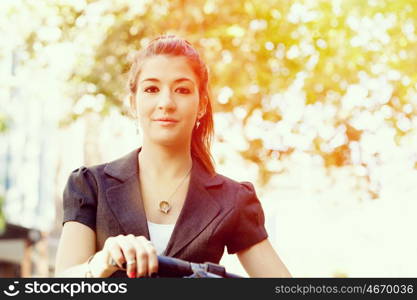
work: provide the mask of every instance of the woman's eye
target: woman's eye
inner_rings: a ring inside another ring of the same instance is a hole
[[[190,94],[191,92],[192,91],[188,88],[182,87],[178,88],[175,90],[179,92],[179,93],[186,94]]]
[[[155,86],[151,86],[144,89],[144,91],[148,93],[156,93],[158,90],[159,89]]]

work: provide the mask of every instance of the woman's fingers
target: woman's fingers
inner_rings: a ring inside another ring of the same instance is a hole
[[[118,238],[122,237],[122,235],[117,236],[119,237],[110,237],[106,240],[104,245],[103,250],[105,250],[107,262],[111,267],[115,267],[117,265],[120,269],[124,269],[122,265],[126,262],[122,251],[118,242]]]
[[[126,263],[126,271],[129,278],[135,277],[136,275],[137,261],[135,245],[131,243],[130,239],[127,235],[122,237],[118,238],[118,243],[124,256]]]
[[[110,256],[120,269],[124,269],[123,264],[126,262],[122,251],[119,245],[115,245],[109,249],[110,255]]]
[[[120,269],[124,269],[123,265],[126,261],[126,270],[127,274],[130,278],[135,277],[139,277],[150,276],[158,271],[158,259],[156,250],[152,243],[143,236],[135,236],[130,234],[128,235],[119,235],[119,236],[110,238],[106,241],[105,246],[110,256]]]
[[[150,277],[153,273],[157,273],[158,269],[158,259],[156,250],[153,244],[149,241],[145,239],[144,244],[144,249],[145,247],[147,254],[148,252],[148,267],[147,265],[148,274]]]
[[[144,249],[143,243],[134,236],[133,235],[129,235],[128,237],[129,241],[132,245],[134,245],[136,253],[136,272],[135,276],[137,277],[141,277],[146,276],[147,272],[148,259],[148,255],[145,248]]]

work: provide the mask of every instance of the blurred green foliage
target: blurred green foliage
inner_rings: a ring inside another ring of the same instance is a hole
[[[10,121],[8,117],[2,113],[0,113],[0,133],[2,133],[6,132],[9,126],[9,121]]]

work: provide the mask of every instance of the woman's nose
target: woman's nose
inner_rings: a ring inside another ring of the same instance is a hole
[[[159,93],[159,96],[157,105],[159,109],[163,109],[172,110],[176,108],[176,105],[173,97],[170,91],[171,90],[166,89]]]

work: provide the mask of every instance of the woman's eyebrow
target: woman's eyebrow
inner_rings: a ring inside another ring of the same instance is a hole
[[[180,83],[178,82],[188,81],[192,83],[194,83],[191,79],[184,77],[185,78],[180,78],[174,81],[174,83]]]
[[[182,77],[182,78],[177,79],[173,82],[176,83],[182,82],[184,81],[188,81],[192,83],[194,83],[191,79],[186,77]],[[141,81],[142,82],[149,81],[156,82],[160,82],[160,80],[156,78],[147,78]]]

